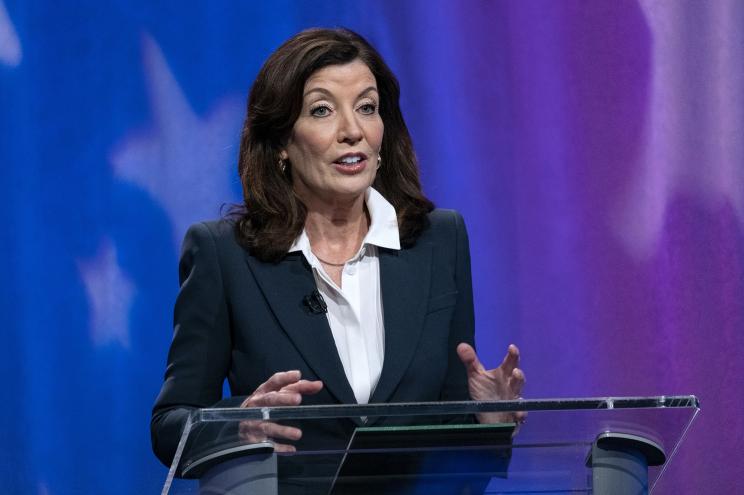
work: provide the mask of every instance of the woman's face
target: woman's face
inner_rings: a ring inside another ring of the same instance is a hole
[[[379,98],[375,77],[363,61],[355,60],[347,64],[328,66],[317,71],[307,80],[304,87],[302,112],[295,123],[287,145],[280,155],[291,162],[294,189],[308,206],[319,200],[326,203],[352,200],[358,197],[373,183],[376,173],[384,126],[379,113]]]

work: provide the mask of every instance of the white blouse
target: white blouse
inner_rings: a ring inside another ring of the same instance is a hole
[[[342,273],[342,288],[337,286],[323,268],[322,264],[312,252],[309,240],[304,230],[288,251],[301,251],[312,268],[317,287],[327,305],[327,316],[335,343],[344,371],[358,403],[367,403],[380,377],[384,358],[384,324],[381,292],[378,247],[400,250],[400,244],[397,217],[394,207],[371,186],[365,193],[365,201],[370,217],[370,226],[359,250],[344,266]]]

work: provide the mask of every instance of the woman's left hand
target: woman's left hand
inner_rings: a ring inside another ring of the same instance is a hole
[[[508,347],[507,354],[499,367],[490,370],[486,369],[478,358],[473,347],[465,343],[460,343],[457,348],[458,355],[466,368],[468,379],[468,388],[471,399],[476,401],[511,400],[520,398],[521,392],[525,382],[525,375],[519,367],[519,349],[513,344]],[[522,411],[515,412],[493,413],[484,413],[476,415],[481,423],[490,423],[513,422],[520,424],[525,421],[527,413]]]

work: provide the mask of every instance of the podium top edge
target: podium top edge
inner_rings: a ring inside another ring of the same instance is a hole
[[[641,396],[570,398],[524,399],[489,401],[416,402],[394,403],[310,405],[250,408],[207,408],[194,410],[191,417],[195,421],[220,421],[262,419],[296,419],[395,416],[475,414],[477,413],[519,411],[558,411],[611,409],[700,409],[700,400],[694,395],[671,395],[669,396]]]

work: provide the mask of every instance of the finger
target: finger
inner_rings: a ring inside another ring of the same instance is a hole
[[[468,374],[482,372],[486,370],[478,358],[476,353],[472,346],[466,343],[460,343],[456,349],[458,356],[466,368]]]
[[[295,453],[296,451],[296,447],[292,445],[285,444],[273,442],[274,451],[277,453]]]
[[[516,345],[510,344],[508,347],[507,352],[500,366],[505,376],[510,376],[515,368],[517,368],[519,364],[519,350]]]
[[[521,413],[515,413],[513,419],[514,424],[515,422],[515,427],[513,431],[512,432],[511,437],[512,439],[516,437],[519,433],[522,427],[526,421],[526,412],[525,414],[525,418],[520,418],[517,416]]]
[[[518,368],[514,368],[510,377],[509,378],[509,387],[513,398],[517,398],[521,396],[524,385],[526,381],[525,375],[522,370]]]
[[[480,413],[476,414],[479,423],[484,424],[488,424],[507,423],[514,422],[514,414],[505,412],[501,412],[499,413]]]
[[[241,407],[270,407],[293,406],[299,405],[302,400],[301,394],[294,392],[280,392],[276,391],[262,394],[258,393],[251,396],[242,403]]]
[[[518,368],[514,368],[510,381],[510,386],[513,396],[518,399],[521,398],[523,387],[526,382],[526,378],[522,370]],[[517,431],[521,425],[525,423],[528,415],[527,411],[516,411],[514,414],[514,422],[517,423]]]
[[[239,438],[246,443],[258,443],[267,441],[266,435],[264,434],[261,420],[244,420],[239,423]]]
[[[284,387],[301,379],[301,372],[297,370],[290,370],[292,371],[278,372],[272,375],[268,380],[263,383],[256,389],[255,393],[266,393],[279,390]]]
[[[261,421],[259,420],[244,420],[239,422],[239,433],[246,433],[254,430]]]
[[[275,452],[280,453],[292,453],[296,452],[296,447],[292,445],[280,443],[276,442],[269,438],[257,436],[249,435],[241,435],[240,437],[243,442],[251,444],[270,442],[273,447]]]
[[[302,432],[299,428],[283,425],[269,421],[255,420],[246,420],[239,423],[239,434],[240,438],[251,443],[257,443],[265,441],[272,441],[277,438],[296,441],[302,437]]]
[[[254,435],[250,433],[242,433],[238,435],[242,443],[249,444],[254,444],[261,443],[269,441],[265,438]]]
[[[301,380],[297,382],[286,386],[281,389],[282,393],[286,391],[299,393],[303,395],[311,395],[319,392],[323,387],[323,382],[319,380],[312,381],[306,380]]]
[[[270,392],[262,396],[260,400],[262,406],[272,407],[289,406],[296,406],[301,404],[302,400],[302,395],[296,392],[287,392],[279,391],[277,392]]]
[[[268,422],[264,422],[263,429],[267,437],[273,439],[280,439],[296,441],[300,440],[302,436],[302,431],[298,428],[279,424],[266,421]]]

